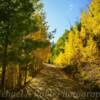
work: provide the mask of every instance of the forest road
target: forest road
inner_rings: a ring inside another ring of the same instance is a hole
[[[60,69],[62,68],[57,68],[53,65],[48,64],[44,64],[44,66],[42,70],[36,75],[36,77],[31,80],[32,81],[28,83],[30,84],[27,84],[25,88],[20,91],[21,93],[22,91],[23,95],[26,95],[30,97],[32,96],[32,98],[35,98],[30,100],[78,100],[77,97],[73,96],[73,91],[76,90],[74,91],[79,91],[79,89],[76,89],[76,84],[73,80],[68,78],[66,74]]]
[[[77,84],[71,79],[68,78],[66,74],[65,74],[61,68],[57,68],[53,66],[55,65],[45,64],[44,65],[44,66],[42,70],[40,70],[40,71],[31,81],[27,83],[25,87],[24,87],[18,91],[14,93],[14,91],[10,99],[4,99],[7,100],[80,100],[82,99],[78,99],[78,97],[73,94],[73,92],[77,92],[78,91],[79,93],[79,89],[77,88]],[[2,100],[1,98],[0,100]]]

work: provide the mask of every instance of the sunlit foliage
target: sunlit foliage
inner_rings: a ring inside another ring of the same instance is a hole
[[[80,23],[75,25],[75,26],[70,29],[70,30],[67,34],[68,38],[65,40],[63,44],[65,44],[64,48],[64,52],[60,52],[56,57],[54,61],[54,64],[59,65],[63,65],[64,68],[69,67],[73,67],[71,66],[78,67],[79,70],[80,68],[80,76],[84,79],[82,80],[87,80],[93,82],[96,84],[99,80],[100,81],[96,76],[100,76],[99,75],[98,71],[99,73],[100,61],[100,29],[100,0],[92,0],[88,8],[88,11],[83,11],[81,15]],[[93,76],[93,70],[95,70],[95,73],[93,78]],[[52,52],[55,52],[55,48],[54,51]],[[97,79],[98,81],[94,80]],[[58,43],[57,41],[57,43],[56,46]],[[89,75],[88,73],[89,71]],[[84,76],[83,74],[84,72]],[[87,83],[89,83],[88,81]],[[58,49],[59,51],[59,48]]]

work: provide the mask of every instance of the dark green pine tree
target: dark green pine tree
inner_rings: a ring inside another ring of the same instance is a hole
[[[0,63],[2,68],[1,85],[1,86],[4,90],[5,86],[6,70],[8,64],[11,62],[15,61],[16,57],[18,52],[15,52],[19,50],[18,46],[22,43],[24,36],[25,36],[38,29],[36,23],[36,21],[35,21],[33,16],[32,15],[35,11],[37,8],[38,10],[37,5],[39,1],[40,0],[0,0]]]

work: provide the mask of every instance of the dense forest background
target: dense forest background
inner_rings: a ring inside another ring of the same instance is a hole
[[[50,43],[50,39],[54,38],[53,37],[52,32],[48,33],[48,25],[47,25],[45,13],[43,9],[43,3],[39,0],[0,0],[0,89],[1,91],[8,90],[19,90],[25,86],[35,77],[37,73],[39,73],[44,66],[44,62],[46,63],[53,64],[56,68],[60,68],[66,75],[70,79],[78,83],[82,90],[87,91],[100,91],[100,0],[91,0],[91,2],[89,6],[87,11],[83,11],[81,15],[80,22],[77,23],[68,30],[66,29],[64,33],[60,39],[54,44]],[[92,99],[87,99],[90,100]]]

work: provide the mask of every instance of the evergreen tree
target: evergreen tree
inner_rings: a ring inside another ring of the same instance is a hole
[[[29,0],[0,0],[0,46],[2,50],[0,52],[1,56],[1,60],[0,60],[2,64],[2,72],[1,87],[4,88],[5,86],[5,78],[6,68],[9,63],[9,61],[10,63],[12,59],[13,60],[16,55],[17,57],[15,50],[16,50],[18,46],[16,46],[21,44],[23,39],[25,35],[29,34],[29,33],[37,30],[37,26],[33,16],[32,15],[35,11],[35,7],[37,7],[37,2],[40,2],[37,0],[33,1]],[[11,56],[12,55],[14,56]]]

